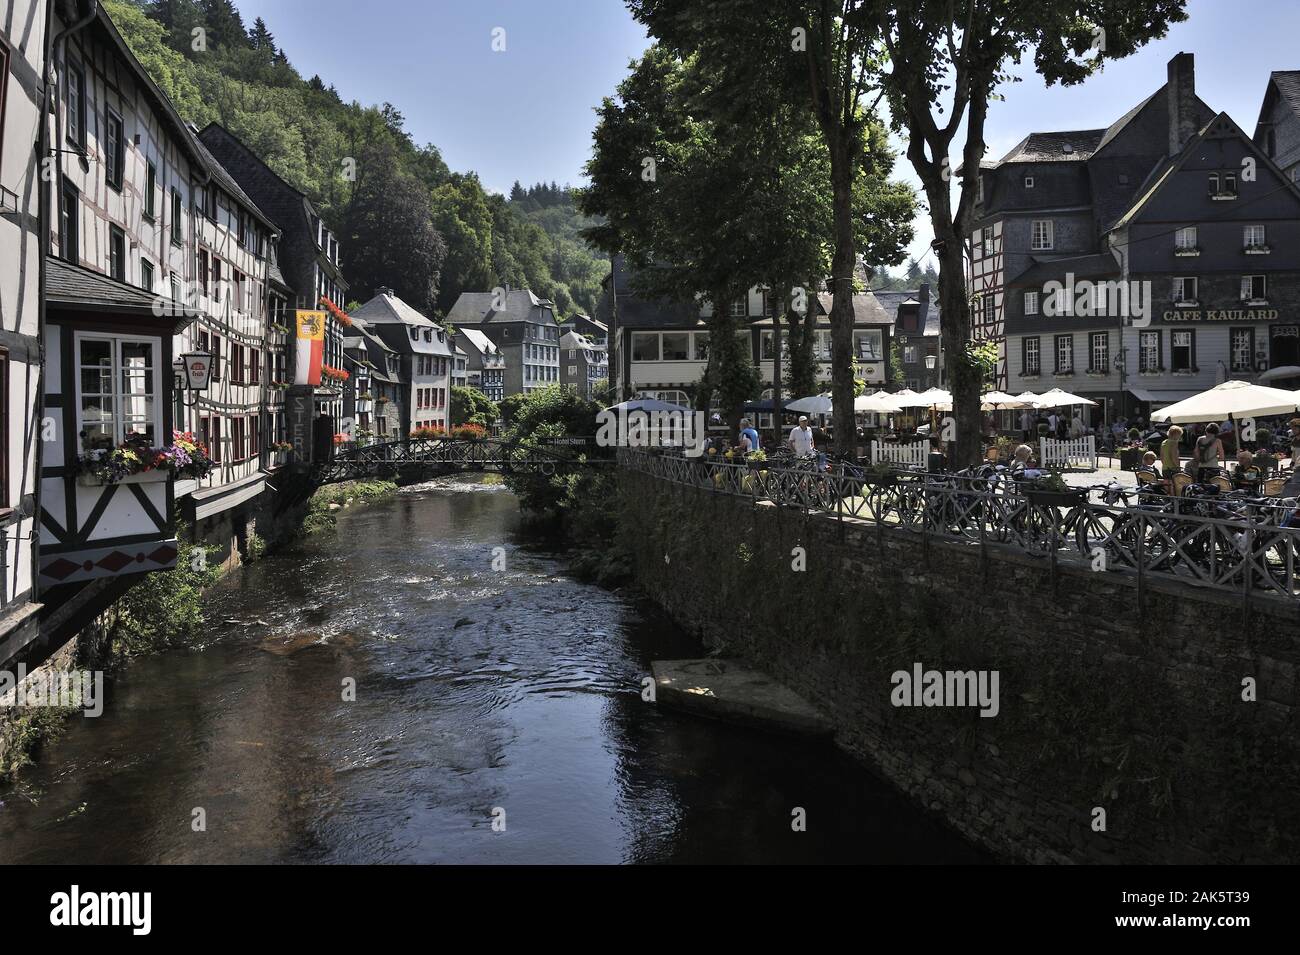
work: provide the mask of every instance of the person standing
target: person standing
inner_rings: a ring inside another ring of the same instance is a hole
[[[1204,435],[1198,438],[1194,447],[1192,459],[1189,466],[1197,483],[1208,481],[1220,468],[1223,455],[1223,447],[1219,439],[1219,429],[1217,424],[1212,423],[1206,426]]]
[[[750,420],[746,418],[742,418],[740,422],[740,428],[739,437],[742,450],[748,453],[762,449],[758,433],[752,426]]]
[[[800,416],[798,423],[791,431],[789,435],[789,444],[796,457],[804,457],[812,454],[814,450],[814,438],[807,416]]]
[[[1180,454],[1180,443],[1183,432],[1180,426],[1174,425],[1168,429],[1167,435],[1160,446],[1161,473],[1167,477],[1171,477],[1181,467]]]

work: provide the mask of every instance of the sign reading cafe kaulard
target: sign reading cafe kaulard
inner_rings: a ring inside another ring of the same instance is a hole
[[[1273,321],[1279,317],[1279,309],[1238,309],[1216,310],[1192,310],[1184,309],[1164,311],[1162,318],[1166,322],[1215,321],[1248,322],[1253,321]]]

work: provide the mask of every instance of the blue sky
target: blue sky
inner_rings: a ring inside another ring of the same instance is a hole
[[[235,0],[248,25],[260,14],[305,77],[317,72],[346,98],[377,104],[388,100],[403,112],[416,142],[434,142],[454,170],[477,170],[487,188],[505,192],[514,180],[579,183],[589,151],[594,107],[611,92],[649,41],[618,0],[303,0]],[[1180,50],[1195,53],[1198,93],[1212,109],[1227,111],[1248,133],[1252,131],[1270,70],[1300,68],[1300,2],[1289,0],[1189,0],[1189,20],[1126,60],[1118,60],[1079,88],[1045,88],[1026,66],[1019,71],[1025,81],[1003,88],[1007,101],[992,104],[988,128],[989,156],[998,157],[1030,131],[1104,127],[1164,83],[1167,61]],[[492,30],[505,29],[505,52],[492,50]],[[929,243],[920,222],[915,254],[923,254]],[[915,182],[904,159],[898,175]]]

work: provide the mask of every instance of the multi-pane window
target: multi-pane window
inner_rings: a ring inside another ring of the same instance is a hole
[[[1055,370],[1057,374],[1068,374],[1073,372],[1073,335],[1061,335],[1055,337],[1055,343],[1056,361]]]
[[[1253,362],[1254,344],[1254,328],[1232,328],[1230,332],[1230,350],[1231,370],[1235,372],[1247,372],[1251,370]]]
[[[1022,339],[1023,359],[1023,369],[1022,374],[1028,376],[1035,376],[1041,373],[1040,339],[1036,337],[1027,337]]]
[[[161,433],[161,409],[155,398],[159,389],[158,375],[159,341],[155,339],[135,339],[84,333],[78,336],[77,346],[78,368],[78,413],[77,430],[83,451],[112,449],[132,435],[141,435],[152,446],[157,444]]]
[[[741,318],[747,317],[747,300],[743,298],[730,304],[730,316]]]
[[[1266,275],[1243,275],[1241,282],[1241,299],[1246,302],[1266,300]]]
[[[1173,297],[1175,302],[1196,302],[1198,289],[1197,277],[1191,276],[1178,276],[1173,279]]]
[[[1175,372],[1186,371],[1191,371],[1195,369],[1195,357],[1194,332],[1190,330],[1174,330],[1171,334],[1171,370]]]
[[[689,349],[689,334],[685,332],[665,332],[662,336],[662,360],[683,361],[688,359]]]
[[[80,67],[69,65],[67,69],[66,90],[67,114],[67,138],[84,149],[86,138],[86,105],[84,73]]]
[[[141,259],[141,287],[145,290],[152,293],[154,289],[154,266],[147,260]]]
[[[983,296],[983,321],[985,325],[992,325],[996,320],[996,297],[991,293]]]
[[[118,191],[122,189],[125,158],[124,130],[122,118],[111,111],[107,111],[105,121],[105,172],[107,184]]]
[[[1033,220],[1031,228],[1031,250],[1050,250],[1054,248],[1054,225],[1053,220]]]
[[[866,361],[882,361],[883,347],[883,331],[878,329],[860,329],[853,332],[854,353],[859,360]]]
[[[247,456],[245,436],[245,418],[238,416],[231,419],[231,446],[232,453],[231,458],[234,463],[244,460]]]
[[[1175,248],[1180,251],[1189,251],[1197,249],[1198,234],[1196,226],[1188,226],[1177,229],[1175,233]]]
[[[1266,247],[1265,225],[1261,224],[1251,224],[1243,227],[1243,244],[1246,249],[1256,249]]]
[[[118,281],[125,281],[125,264],[126,248],[125,233],[119,226],[109,225],[109,254],[108,271],[110,276]]]
[[[199,248],[197,255],[197,275],[200,288],[205,296],[209,294],[209,255],[206,249]]]
[[[903,348],[903,362],[906,364],[912,364],[916,363],[918,356],[918,350],[916,346],[912,345],[908,345]]]
[[[1139,339],[1139,372],[1148,373],[1154,373],[1160,371],[1161,358],[1160,353],[1161,333],[1157,331],[1141,331]]]
[[[659,335],[652,333],[633,333],[632,338],[632,361],[658,361],[660,356],[659,347]]]
[[[983,254],[986,256],[992,255],[994,251],[994,228],[991,226],[985,226],[982,231],[982,237]]]
[[[1109,337],[1107,332],[1090,333],[1090,370],[1094,372],[1107,372],[1109,364]]]
[[[1026,316],[1039,314],[1039,291],[1024,292],[1023,303],[1023,312]]]

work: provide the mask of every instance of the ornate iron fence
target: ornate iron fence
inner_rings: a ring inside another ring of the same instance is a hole
[[[555,473],[557,469],[605,463],[589,437],[553,439],[543,443],[525,443],[486,439],[465,439],[445,438],[413,439],[361,446],[349,446],[335,452],[333,459],[314,465],[310,476],[317,485],[368,477],[389,476],[414,472],[447,473],[462,471],[530,472],[546,475]]]
[[[1123,506],[1092,502],[1086,491],[1060,495],[1026,493],[1010,482],[902,472],[878,475],[852,467],[821,471],[814,468],[767,467],[766,463],[738,463],[626,449],[619,452],[621,466],[667,481],[828,515],[837,519],[855,519],[908,532],[983,545],[1002,545],[1036,558],[1084,567],[1095,571],[1164,579],[1244,595],[1300,596],[1297,580],[1297,552],[1300,530],[1289,526],[1296,503],[1242,505],[1234,511],[1211,500],[1167,499]]]

